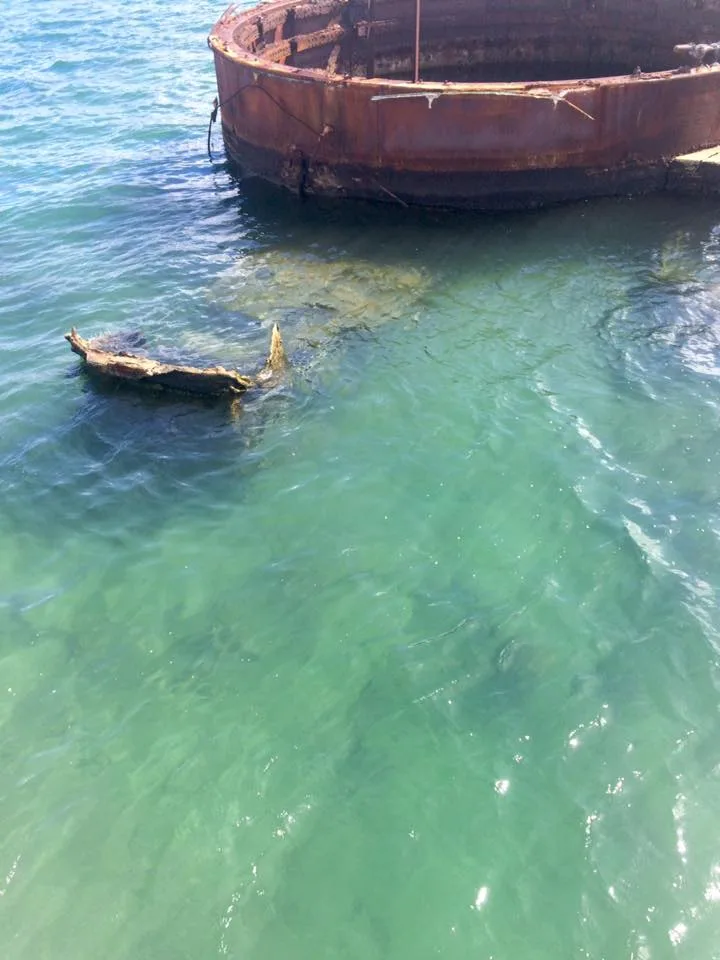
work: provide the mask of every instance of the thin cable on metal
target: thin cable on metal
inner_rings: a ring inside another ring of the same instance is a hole
[[[211,147],[211,138],[212,126],[216,122],[218,111],[226,104],[248,89],[255,89],[263,93],[287,116],[298,123],[319,139],[323,136],[325,131],[318,131],[287,108],[265,88],[254,81],[242,86],[222,102],[218,102],[217,96],[214,100],[208,127],[207,144],[207,149],[210,162],[213,162]]]

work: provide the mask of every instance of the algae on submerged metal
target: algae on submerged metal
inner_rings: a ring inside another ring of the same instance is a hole
[[[417,304],[430,287],[430,276],[424,268],[375,263],[363,259],[323,257],[309,253],[296,254],[280,250],[267,250],[245,255],[219,277],[209,292],[210,299],[230,310],[239,311],[264,322],[282,322],[284,333],[307,341],[324,340],[338,333],[359,327],[373,328],[383,323],[404,318]]]

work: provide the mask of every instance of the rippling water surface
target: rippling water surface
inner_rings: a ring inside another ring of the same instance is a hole
[[[720,939],[719,537],[720,533],[720,204],[668,198],[602,202],[510,217],[476,218],[363,207],[324,208],[233,183],[214,136],[215,164],[205,154],[205,130],[215,82],[204,36],[220,10],[209,2],[11,2],[0,22],[0,318],[0,955],[6,960],[200,960],[218,955],[251,960],[482,958],[505,960],[717,958]],[[72,324],[85,333],[142,331],[153,351],[252,367],[261,362],[272,320],[280,319],[297,369],[292,383],[237,411],[142,396],[89,382],[61,338]]]

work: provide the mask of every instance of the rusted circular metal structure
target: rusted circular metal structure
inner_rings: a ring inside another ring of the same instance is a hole
[[[594,196],[662,190],[672,157],[720,143],[720,66],[714,63],[720,44],[720,0],[485,0],[422,0],[379,0],[271,0],[251,9],[231,6],[214,26],[208,41],[214,54],[224,139],[229,160],[245,175],[257,176],[300,193],[463,208],[508,209]]]

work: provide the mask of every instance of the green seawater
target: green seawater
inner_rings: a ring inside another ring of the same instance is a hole
[[[473,217],[388,208],[317,205],[233,181],[215,133],[211,165],[204,144],[215,75],[203,38],[221,11],[208,1],[25,4],[10,0],[0,24],[0,765],[0,957],[4,960],[431,960],[713,960],[720,957],[720,552],[720,202],[666,197],[604,201],[513,216]],[[72,324],[85,334],[141,331],[153,353],[254,368],[261,364],[274,320],[281,323],[296,371],[291,382],[234,411],[99,385],[87,379],[61,337]]]

